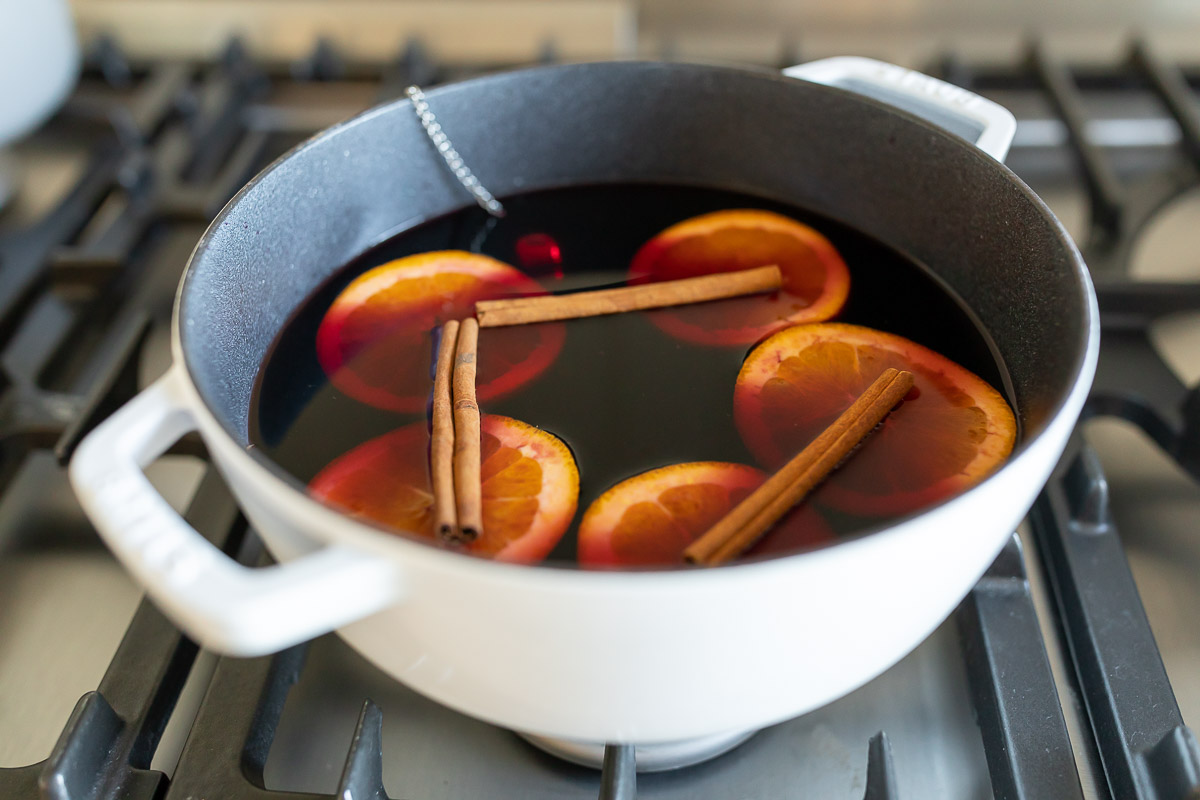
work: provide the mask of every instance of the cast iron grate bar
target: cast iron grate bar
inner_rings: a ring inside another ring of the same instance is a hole
[[[121,149],[106,144],[97,152],[84,174],[69,193],[52,212],[32,227],[0,237],[0,346],[6,346],[22,322],[30,304],[45,285],[50,273],[45,263],[52,252],[82,229],[114,183],[125,154]]]
[[[146,337],[150,329],[151,321],[146,312],[134,312],[124,325],[115,329],[114,340],[107,352],[100,356],[106,362],[94,384],[84,397],[78,411],[54,444],[55,455],[60,464],[66,465],[78,444],[86,434],[136,393],[138,360]]]
[[[155,108],[157,116],[135,111],[136,129],[142,132],[139,146],[125,153],[115,172],[116,186],[120,188],[126,208],[106,226],[78,244],[60,247],[53,252],[55,269],[102,267],[114,271],[130,263],[136,248],[145,241],[148,230],[159,221],[170,217],[207,221],[250,175],[254,160],[260,155],[265,142],[260,134],[251,138],[209,183],[196,183],[187,179],[199,152],[218,148],[223,141],[232,141],[242,129],[240,112],[266,88],[262,77],[233,58],[226,58],[204,80],[197,90],[200,101],[191,108],[187,119],[171,125],[165,124],[166,110],[190,95],[191,70],[173,73],[173,94],[169,100],[155,83],[141,90],[133,108]],[[150,132],[160,130],[151,140]]]
[[[192,69],[183,63],[171,63],[155,68],[148,79],[144,81],[138,93],[128,107],[128,111],[132,124],[132,129],[139,132],[143,140],[149,140],[167,120],[172,113],[178,110],[178,98],[192,80]]]
[[[404,97],[407,87],[413,85],[431,87],[437,83],[438,70],[420,39],[415,37],[407,42],[396,59],[383,69],[381,85],[376,95],[377,102],[384,102]]]
[[[307,645],[300,645],[270,657],[251,659],[219,659],[191,729],[164,800],[188,800],[196,798],[224,798],[242,800],[269,798],[273,800],[316,800],[317,795],[267,791],[263,782],[263,769],[287,694],[303,666]]]
[[[299,81],[327,81],[340,79],[346,75],[346,64],[344,59],[330,39],[323,37],[319,37],[311,54],[294,64],[291,69],[292,77]]]
[[[269,79],[249,58],[240,40],[234,39],[228,44],[219,60],[207,70],[202,83],[187,94],[180,97],[180,102],[185,105],[189,132],[196,145],[194,155],[195,163],[190,164],[185,177],[190,181],[205,180],[222,161],[230,138],[242,131],[241,116],[247,102],[265,95],[269,88]]]
[[[54,345],[44,355],[29,361],[11,358],[5,363],[3,390],[0,394],[0,488],[6,486],[31,450],[55,448],[61,457],[68,455],[78,438],[101,418],[101,412],[110,412],[136,392],[136,365],[149,322],[145,310],[131,302],[124,305],[125,313],[115,321],[105,336],[105,345],[91,352],[95,378],[75,393],[44,388],[41,380],[64,353],[75,349],[74,324],[65,329],[57,340],[53,331],[43,331],[43,336]],[[49,270],[38,270],[50,277],[37,282],[46,286],[62,285],[64,277],[72,283],[83,276],[67,275]]]
[[[1037,44],[1032,47],[1029,62],[1039,82],[1066,127],[1071,151],[1081,170],[1092,213],[1088,234],[1080,244],[1093,275],[1127,274],[1133,257],[1133,249],[1143,229],[1172,199],[1200,185],[1200,166],[1195,155],[1200,151],[1193,137],[1197,126],[1197,112],[1181,69],[1161,65],[1146,42],[1134,40],[1130,58],[1113,70],[1107,70],[1090,79],[1096,85],[1119,88],[1145,83],[1163,104],[1180,129],[1183,145],[1179,157],[1124,184],[1117,178],[1111,161],[1087,135],[1088,124],[1081,99],[1081,92],[1067,69],[1049,56],[1044,48]]]
[[[797,37],[785,33],[778,49],[778,57],[775,61],[775,67],[780,70],[799,64],[804,60],[803,55],[803,50]]]
[[[1060,613],[1060,617],[1107,780],[1114,797],[1132,800],[1175,800],[1200,795],[1200,747],[1184,725],[1117,531],[1106,509],[1107,487],[1094,455],[1077,433],[1030,516]]]
[[[540,46],[537,58],[537,63],[544,65],[551,65],[559,62],[561,59],[557,45],[553,39],[546,39]]]
[[[136,255],[152,225],[173,213],[186,212],[193,219],[208,219],[248,176],[265,145],[265,134],[250,133],[214,181],[207,185],[183,184],[180,176],[195,150],[205,144],[179,125],[167,126],[175,101],[185,88],[191,70],[165,66],[137,85],[128,116],[136,146],[118,147],[106,142],[93,156],[92,163],[66,197],[39,223],[0,238],[0,342],[6,343],[20,330],[30,309],[53,287],[86,287],[94,294],[41,365],[7,363],[0,398],[0,487],[6,484],[31,450],[54,447],[60,459],[66,460],[81,437],[136,390],[136,364],[149,323],[146,293],[116,287],[115,294],[107,289],[118,278],[129,283],[139,279]],[[91,379],[74,393],[48,390],[39,384],[44,373],[78,350],[79,322],[103,312],[116,300],[121,309],[109,322],[100,347],[91,352]],[[204,86],[237,84],[223,94],[242,108],[254,94],[255,73],[231,60],[207,80]],[[65,245],[83,229],[103,199],[119,188],[125,198],[123,211],[81,243]],[[240,122],[225,109],[207,109],[207,113],[232,128]],[[197,452],[194,439],[174,451]]]
[[[1103,340],[1094,387],[1084,412],[1085,418],[1098,415],[1118,416],[1139,425],[1162,449],[1200,481],[1200,407],[1195,399],[1200,395],[1200,386],[1187,387],[1159,354],[1151,339],[1151,327],[1158,320],[1172,314],[1200,311],[1200,283],[1135,283],[1105,280],[1096,282],[1101,315]]]
[[[164,192],[160,200],[162,212],[176,220],[206,223],[212,219],[229,199],[252,177],[267,147],[269,135],[266,131],[252,130],[240,135],[233,149],[214,176],[206,184],[196,185],[190,183],[173,185]]]
[[[994,795],[1000,800],[1083,800],[1084,796],[1029,586],[1020,541],[1015,534],[956,613],[976,719],[982,734]]]
[[[1200,168],[1200,114],[1195,95],[1189,86],[1182,72],[1178,67],[1164,63],[1158,56],[1151,45],[1144,40],[1137,40],[1131,50],[1131,60],[1157,94],[1180,128],[1183,146],[1195,167]]]
[[[123,88],[129,86],[132,82],[132,70],[124,54],[111,36],[107,35],[99,35],[87,50],[85,61],[86,66],[99,71],[110,85],[117,88]]]
[[[899,800],[900,796],[898,790],[890,743],[885,732],[879,731],[869,742],[865,792],[862,800]]]
[[[1096,457],[1078,433],[1029,517],[1058,608],[1058,616],[1075,668],[1075,675],[1113,797],[1162,800],[1200,795],[1200,751],[1191,732],[1184,726],[1108,506],[1108,487]],[[1192,474],[1200,479],[1200,406],[1197,386],[1189,390],[1160,356],[1150,339],[1150,326],[1164,315],[1200,308],[1200,284],[1136,283],[1125,277],[1097,282],[1103,334],[1097,376],[1083,418],[1108,414],[1134,422]],[[1103,235],[1092,235],[1084,254],[1095,273],[1127,275],[1136,235],[1170,199],[1200,183],[1197,164],[1200,147],[1200,115],[1182,70],[1162,63],[1145,42],[1137,41],[1126,66],[1147,82],[1180,127],[1184,159],[1159,173],[1146,176],[1127,193],[1114,192],[1115,180],[1099,150],[1085,140],[1079,95],[1066,73],[1039,49],[1034,51],[1033,64],[1066,124],[1093,203],[1093,221]],[[1107,216],[1116,203],[1124,203],[1123,216]]]
[[[287,695],[303,668],[308,645],[296,646],[273,656],[251,659],[219,659],[184,748],[164,800],[194,800],[198,798],[222,798],[229,800],[327,800],[331,796],[266,789],[263,773]],[[382,714],[370,700],[364,702],[339,783],[337,800],[388,800],[382,785]]]
[[[15,800],[158,800],[166,786],[166,776],[150,768],[151,759],[185,682],[198,649],[177,630],[147,598],[142,600],[97,690],[82,696],[50,756],[44,762],[20,768],[0,769],[0,798]],[[210,470],[198,489],[186,515],[189,522],[224,552],[232,552],[239,546],[244,529],[238,509],[214,471]]]
[[[971,89],[975,82],[974,70],[956,53],[950,52],[943,55],[931,68],[931,73],[944,80],[965,89]]]
[[[1200,791],[1196,744],[1190,731],[1184,728],[1108,510],[1107,485],[1094,454],[1078,443],[1030,517],[1059,603],[1061,618],[1113,797],[1144,800],[1191,797]],[[1099,283],[1098,292],[1104,333],[1096,382],[1084,417],[1108,413],[1135,422],[1194,475],[1200,476],[1200,388],[1187,389],[1154,348],[1149,336],[1150,324],[1165,314],[1200,309],[1200,284],[1141,284],[1124,278]],[[1196,173],[1198,116],[1194,98],[1179,69],[1161,64],[1143,41],[1133,45],[1130,66],[1141,73],[1181,127],[1188,162],[1144,178],[1128,192],[1119,185],[1103,154],[1084,137],[1085,121],[1078,92],[1065,69],[1054,63],[1040,46],[1033,49],[1030,62],[1065,124],[1092,202],[1093,234],[1084,253],[1095,271],[1125,274],[1138,231],[1172,198],[1200,182]],[[989,765],[998,756],[1011,757],[1013,743],[987,743]],[[983,725],[985,738],[1015,731],[1010,722]],[[992,770],[996,796],[1025,796],[1005,793],[1005,781]],[[1136,707],[1147,704],[1159,707],[1161,718],[1149,718]],[[989,682],[973,680],[979,662],[967,659],[976,693]],[[1021,729],[1020,743],[1027,744],[1026,729]],[[1119,616],[1122,626],[1106,622]],[[1116,676],[1132,676],[1132,680],[1117,681]],[[977,602],[982,584],[971,596]]]
[[[191,68],[182,63],[167,63],[154,68],[146,78],[136,82],[136,92],[127,100],[115,99],[106,95],[97,96],[83,92],[70,96],[60,113],[67,119],[74,118],[94,121],[106,124],[111,128],[123,146],[133,149],[143,145],[151,139],[172,116],[181,110],[180,102],[191,79]],[[135,85],[135,81],[127,75],[119,85],[108,77],[110,71],[101,64],[100,69],[111,88]]]
[[[610,744],[605,747],[603,759],[599,800],[635,800],[637,793],[635,748],[631,745]]]
[[[85,241],[73,246],[58,249],[53,255],[56,268],[74,264],[76,268],[96,266],[114,271],[132,262],[136,248],[143,244],[150,227],[173,213],[189,219],[207,219],[236,189],[248,175],[220,175],[221,182],[211,187],[196,187],[184,183],[182,179],[196,145],[183,125],[169,127],[159,136],[151,150],[139,150],[129,154],[120,168],[125,177],[124,196],[126,206],[123,212]],[[245,157],[231,165],[243,169]]]
[[[1131,282],[1127,280],[1114,281],[1109,278],[1095,282],[1102,323],[1105,331],[1117,328],[1146,328],[1156,320],[1172,314],[1200,310],[1200,282]]]
[[[1041,42],[1035,42],[1030,49],[1029,61],[1037,75],[1048,98],[1066,126],[1071,147],[1078,161],[1090,201],[1093,235],[1101,233],[1108,238],[1118,237],[1123,231],[1125,192],[1107,160],[1086,134],[1086,116],[1079,91],[1067,69],[1052,57]]]
[[[45,391],[22,379],[7,384],[0,398],[0,490],[6,488],[30,452],[36,449],[50,448],[78,413],[80,402],[76,397],[62,393]]]
[[[130,262],[135,248],[143,242],[148,228],[157,219],[156,188],[161,184],[156,178],[155,166],[166,167],[170,163],[164,160],[179,149],[175,148],[156,148],[155,158],[165,163],[150,164],[150,157],[144,150],[130,152],[123,161],[120,170],[121,185],[119,194],[126,207],[102,228],[88,231],[78,244],[63,246],[55,250],[51,264],[52,268],[61,272],[97,269],[111,274],[120,271]]]
[[[336,795],[341,800],[388,800],[383,784],[382,765],[382,712],[369,698],[364,704],[357,723]]]

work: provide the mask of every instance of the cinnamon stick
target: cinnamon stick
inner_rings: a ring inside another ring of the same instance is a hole
[[[453,402],[455,437],[454,444],[454,484],[458,522],[456,541],[467,543],[475,540],[482,531],[482,523],[480,415],[476,397],[476,360],[479,325],[474,319],[468,318],[460,323],[453,372]]]
[[[683,558],[690,563],[715,566],[736,558],[755,543],[766,531],[833,471],[875,428],[912,388],[914,378],[910,372],[888,369],[841,415],[821,434],[685,550]]]
[[[455,435],[452,402],[452,378],[459,327],[459,321],[452,320],[445,323],[440,332],[436,361],[433,391],[430,456],[433,499],[434,529],[437,536],[445,542],[454,541],[458,535],[458,522],[454,486],[454,459]]]
[[[499,299],[476,302],[475,310],[480,326],[486,328],[595,316],[709,301],[778,290],[783,283],[779,267],[771,265],[753,269],[609,289],[579,292],[571,294]]]

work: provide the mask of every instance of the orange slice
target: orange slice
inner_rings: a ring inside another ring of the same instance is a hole
[[[369,270],[350,283],[332,303],[316,333],[318,360],[334,385],[348,395],[378,408],[407,413],[423,411],[430,388],[431,331],[447,320],[472,316],[476,301],[510,296],[546,294],[542,286],[515,268],[487,256],[461,251],[435,251],[402,258]],[[563,344],[564,328],[559,324],[517,326],[490,332],[479,353],[477,392],[480,401],[496,399],[538,376],[554,361]]]
[[[888,367],[913,371],[914,391],[840,468],[829,477],[820,500],[848,512],[876,515],[904,514],[969,488],[995,470],[1012,451],[1016,430],[1014,415],[1002,396],[982,379],[941,355],[902,337],[863,327],[834,323],[792,327],[774,335],[752,350],[739,373],[734,395],[735,421],[742,438],[758,460],[773,469],[811,442]]]
[[[630,283],[671,280],[770,265],[780,266],[784,289],[772,296],[761,295],[651,312],[650,319],[667,333],[685,341],[708,345],[741,345],[753,343],[767,334],[793,324],[826,320],[839,313],[847,298],[850,280],[848,268],[832,244],[820,232],[789,218],[766,210],[723,210],[691,218],[665,229],[643,246],[634,257],[630,270]]]
[[[507,416],[483,415],[481,423],[483,513],[484,530],[477,540],[465,548],[468,552],[508,562],[534,563],[543,559],[553,549],[571,523],[577,507],[579,477],[574,458],[565,444],[553,435]],[[368,441],[331,462],[309,484],[313,495],[353,515],[422,538],[433,539],[432,492],[428,466],[429,436],[425,422],[418,422]]]
[[[579,529],[578,558],[582,565],[601,567],[628,566],[669,566],[682,564],[682,551],[763,482],[767,475],[755,468],[741,464],[718,462],[693,462],[673,465],[645,472],[611,487],[586,510]],[[760,540],[745,556],[787,552],[831,541],[834,535],[821,516],[807,503],[794,510]]]

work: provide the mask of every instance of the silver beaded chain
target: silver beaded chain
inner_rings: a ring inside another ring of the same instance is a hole
[[[420,87],[413,85],[407,88],[406,93],[423,128],[449,168],[464,188],[472,194],[479,206],[495,217],[503,217],[505,213],[504,206],[479,181],[453,146],[429,106],[424,93]]]

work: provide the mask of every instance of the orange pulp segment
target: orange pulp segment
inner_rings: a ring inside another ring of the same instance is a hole
[[[826,320],[839,313],[847,298],[850,280],[846,264],[828,239],[810,227],[782,215],[763,210],[741,209],[713,212],[682,221],[657,234],[637,252],[630,267],[630,283],[664,281],[773,265],[780,267],[784,288],[772,296],[760,295],[650,312],[650,319],[663,330],[679,339],[703,345],[747,345],[774,331],[793,324]]]
[[[452,250],[422,253],[395,260],[371,269],[352,281],[331,304],[316,333],[317,358],[333,384],[343,393],[375,407],[407,414],[424,410],[431,383],[430,370],[433,330],[447,320],[472,317],[477,300],[545,294],[541,285],[510,265],[480,254]],[[480,401],[496,399],[538,376],[555,360],[562,345],[565,330],[558,324],[520,326],[490,332],[479,353],[477,392]]]

